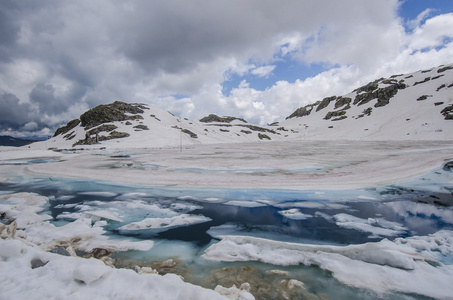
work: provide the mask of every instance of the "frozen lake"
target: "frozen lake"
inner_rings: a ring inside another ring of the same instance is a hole
[[[446,162],[453,160],[453,143],[441,142],[365,142],[293,142],[221,145],[203,145],[180,149],[91,150],[62,153],[35,153],[27,157],[26,153],[5,152],[0,163],[0,189],[4,195],[23,192],[45,196],[48,200],[40,213],[51,217],[49,222],[59,229],[86,218],[114,243],[152,241],[154,246],[148,250],[115,251],[116,267],[130,267],[136,264],[153,267],[162,273],[172,272],[182,275],[186,281],[212,289],[218,284],[226,286],[248,282],[251,286],[251,292],[258,299],[275,299],[285,293],[291,297],[326,297],[330,299],[375,299],[389,296],[393,299],[421,299],[425,296],[443,298],[436,290],[453,277],[453,171]],[[435,278],[419,286],[410,281],[423,279]],[[364,269],[375,282],[367,281]],[[398,277],[401,285],[393,283]]]

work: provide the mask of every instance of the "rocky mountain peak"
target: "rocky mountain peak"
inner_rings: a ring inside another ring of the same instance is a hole
[[[94,108],[89,110],[81,115],[80,118],[82,126],[88,129],[99,125],[104,123],[118,121],[122,121],[140,119],[144,119],[140,114],[144,114],[144,109],[150,109],[142,104],[131,104],[119,101],[114,101],[116,102],[110,104],[97,106]]]

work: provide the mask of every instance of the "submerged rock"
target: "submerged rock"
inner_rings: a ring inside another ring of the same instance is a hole
[[[306,289],[304,283],[298,280],[291,278],[289,272],[280,270],[273,270],[264,272],[255,267],[245,266],[240,267],[229,267],[212,270],[210,274],[203,279],[201,285],[208,288],[213,288],[217,291],[221,290],[227,293],[227,290],[236,291],[241,290],[249,292],[257,299],[325,299],[313,294]],[[230,289],[223,288],[230,285]],[[239,290],[236,286],[240,286]]]
[[[453,171],[453,161],[448,161],[450,162],[445,163],[443,167],[444,170],[447,171]]]
[[[49,252],[65,256],[71,256],[71,255],[67,249],[63,247],[56,247],[52,249]]]
[[[107,256],[108,257],[110,257],[113,253],[114,252],[107,249],[101,248],[94,248],[88,253],[83,257],[89,258],[93,257],[97,259],[100,259]]]

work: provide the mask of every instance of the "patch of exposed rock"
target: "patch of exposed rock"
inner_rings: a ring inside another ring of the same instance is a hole
[[[238,120],[242,122],[247,123],[244,119],[235,117],[229,116],[220,117],[214,114],[211,114],[207,116],[202,118],[199,120],[200,122],[209,123],[216,123],[214,122],[221,123],[230,123],[235,120]]]
[[[290,115],[287,119],[295,117],[301,117],[310,115],[310,114],[316,106],[316,113],[329,106],[330,103],[335,101],[334,107],[334,111],[329,111],[324,118],[325,120],[338,121],[347,118],[345,111],[351,108],[351,104],[358,106],[365,104],[373,100],[377,100],[373,107],[381,107],[389,104],[391,98],[395,96],[400,89],[405,89],[406,85],[403,80],[398,81],[395,79],[386,79],[382,78],[369,83],[353,91],[356,95],[354,101],[349,97],[339,97],[335,96],[327,97],[320,101],[299,108]]]
[[[289,119],[295,117],[301,117],[310,115],[310,114],[315,106],[319,105],[321,101],[318,101],[318,102],[301,107],[297,109],[289,116],[285,119]]]
[[[450,105],[444,108],[441,112],[441,113],[445,118],[445,120],[453,120],[453,104],[451,105]]]
[[[90,135],[88,131],[86,134],[85,139],[81,140],[80,140],[74,144],[73,143],[73,147],[79,145],[89,145],[96,144],[102,141],[105,141],[113,139],[123,138],[131,136],[128,133],[124,132],[119,132],[114,130],[110,132],[107,136],[95,134],[94,136]]]
[[[68,124],[57,129],[54,135],[54,137],[59,135],[61,134],[65,134],[74,128],[81,123],[79,119],[74,119],[67,123]]]
[[[381,107],[387,105],[392,97],[396,95],[400,89],[406,88],[406,84],[399,82],[395,80],[383,80],[381,79],[378,81],[372,82],[361,88],[357,89],[357,94],[354,100],[353,104],[359,106],[367,103],[372,100],[377,99],[377,103],[373,107]],[[388,86],[380,88],[378,84],[379,81],[383,81],[383,83],[388,84]]]
[[[81,125],[87,129],[97,126],[101,124],[110,122],[143,119],[143,118],[140,114],[144,113],[143,109],[147,109],[144,105],[140,104],[130,104],[118,101],[113,102],[115,103],[104,105],[100,105],[94,108],[89,110],[80,116]]]

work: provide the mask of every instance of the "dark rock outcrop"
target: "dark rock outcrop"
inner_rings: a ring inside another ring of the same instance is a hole
[[[352,100],[351,98],[347,97],[338,97],[336,100],[335,105],[335,109],[337,109],[346,105],[347,106],[343,109],[347,109],[350,108],[350,104]]]
[[[444,108],[441,112],[441,113],[445,118],[445,120],[453,120],[453,104],[451,105],[450,105]]]
[[[260,133],[258,133],[258,137],[262,140],[264,139],[271,140],[271,139],[268,135]]]
[[[446,87],[446,84],[443,84],[439,86],[436,90],[437,91],[438,91]]]
[[[129,137],[130,136],[128,133],[124,132],[119,132],[114,130],[113,129],[108,136],[103,136],[105,135],[99,136],[96,132],[95,136],[90,135],[88,131],[86,134],[85,139],[79,141],[73,144],[73,147],[79,145],[90,145],[100,143],[98,142],[114,139]]]
[[[220,117],[214,114],[211,114],[207,116],[202,118],[199,120],[200,122],[209,123],[215,123],[213,122],[222,123],[231,123],[232,121],[237,120],[247,123],[244,119],[235,117],[228,116]]]
[[[431,80],[431,77],[426,77],[424,80],[420,81],[414,83],[413,86],[417,86],[416,85],[424,83]]]
[[[110,132],[118,128],[116,126],[112,124],[102,124],[102,125],[92,129],[89,131],[88,132],[89,135],[94,135],[103,132]]]
[[[318,101],[318,102],[301,107],[297,109],[289,116],[285,119],[289,119],[295,117],[301,117],[310,115],[314,107],[320,104],[320,101]]]
[[[63,247],[56,247],[52,249],[49,252],[57,254],[64,256],[71,256],[71,255],[67,249]]]
[[[378,107],[387,105],[392,97],[393,97],[397,94],[399,89],[403,89],[407,86],[403,83],[395,83],[382,88],[378,88],[378,83],[374,82],[364,86],[369,88],[363,89],[364,87],[358,89],[357,95],[353,103],[355,105],[362,105],[367,103],[377,98],[377,103],[373,106]],[[364,90],[368,90],[368,92],[364,93],[359,92]]]
[[[345,119],[347,117],[344,111],[351,108],[351,104],[359,106],[367,103],[373,100],[378,99],[374,106],[375,107],[381,107],[389,104],[391,98],[395,96],[400,89],[404,89],[407,87],[403,80],[389,79],[380,78],[380,79],[369,83],[355,90],[356,96],[353,102],[351,98],[347,97],[339,97],[333,96],[324,98],[324,99],[313,104],[310,104],[299,108],[286,118],[287,119],[306,116],[311,114],[315,106],[317,106],[316,111],[317,112],[328,106],[330,102],[335,101],[335,105],[334,110],[340,109],[344,112],[334,111],[328,112],[324,119],[328,120],[334,117],[339,117],[331,120],[333,121]],[[387,85],[380,88],[378,84]]]
[[[323,118],[326,120],[328,120],[332,118],[333,117],[340,117],[345,115],[346,113],[346,111],[345,110],[342,110],[338,111],[332,111],[328,112],[326,116]]]
[[[319,104],[316,110],[317,111],[318,111],[328,106],[330,103],[331,102],[337,99],[337,97],[335,96],[330,96],[332,97],[327,97],[322,100]]]
[[[269,129],[254,125],[243,125],[241,124],[237,126],[245,127],[251,130],[256,131],[263,132],[267,132],[275,134],[280,134],[273,130]]]
[[[130,104],[118,101],[115,101],[114,103],[106,105],[100,105],[94,108],[89,110],[80,116],[81,125],[87,129],[97,126],[101,124],[110,122],[143,119],[143,118],[140,114],[144,113],[143,109],[147,109],[146,107],[140,104]],[[126,113],[131,114],[133,115],[127,115]]]
[[[368,84],[363,86],[359,88],[354,90],[353,92],[356,92],[358,94],[364,92],[369,93],[377,89],[378,87],[378,81],[380,80],[376,80],[376,81],[368,83]]]
[[[453,69],[453,66],[449,65],[451,66],[447,66],[445,67],[439,68],[437,72],[440,73],[445,72],[445,71]]]
[[[140,130],[149,130],[148,126],[140,124],[133,127],[134,128]]]
[[[178,126],[173,126],[171,127],[179,130],[183,133],[188,134],[190,137],[195,139],[198,138],[198,135],[188,129],[185,129]]]
[[[447,171],[453,171],[453,161],[448,161],[450,162],[446,162],[443,167],[444,170]]]
[[[61,134],[65,134],[74,128],[81,123],[79,119],[74,119],[67,123],[68,124],[57,129],[54,135],[54,137],[59,135]]]
[[[417,101],[421,101],[425,100],[429,97],[432,97],[428,95],[423,95],[421,96],[418,98],[417,97]]]
[[[198,138],[197,134],[196,134],[193,132],[187,129],[181,129],[182,132],[189,135],[190,137],[195,139]]]

